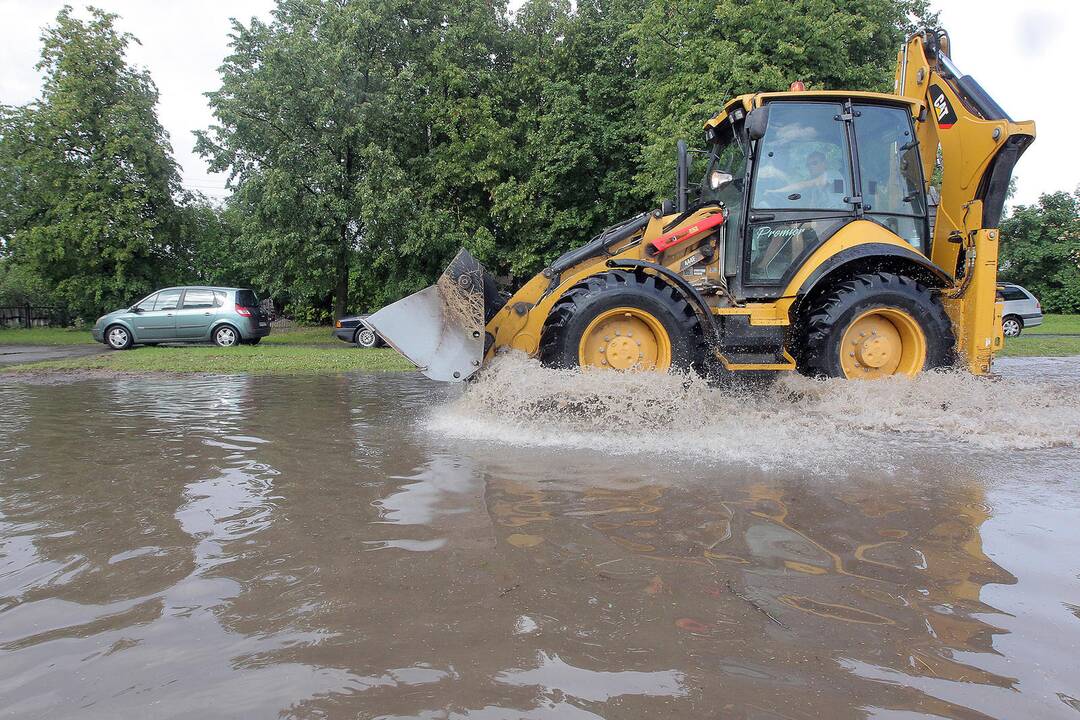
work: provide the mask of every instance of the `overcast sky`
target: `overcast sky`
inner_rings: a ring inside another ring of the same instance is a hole
[[[942,24],[952,35],[954,60],[960,69],[975,76],[1014,119],[1036,119],[1038,138],[1017,165],[1018,191],[1014,202],[1031,203],[1040,193],[1075,189],[1080,182],[1080,150],[1076,141],[1080,116],[1076,72],[1080,71],[1080,3],[1075,0],[1029,0],[1019,3],[1000,0],[938,0]],[[130,49],[130,60],[149,69],[161,93],[159,116],[168,132],[187,187],[217,198],[226,196],[224,176],[209,173],[203,160],[193,153],[193,130],[205,128],[213,121],[202,92],[218,87],[217,69],[227,51],[230,18],[268,17],[274,0],[186,0],[177,3],[158,0],[95,0],[92,4],[122,16],[118,27],[137,36],[143,44]],[[0,103],[21,105],[35,98],[40,92],[40,75],[33,69],[40,56],[40,29],[52,21],[65,2],[60,0],[0,0]]]

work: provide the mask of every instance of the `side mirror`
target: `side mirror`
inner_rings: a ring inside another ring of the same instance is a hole
[[[138,306],[131,306],[133,307],[129,308],[129,312],[137,314],[139,314],[143,312],[142,308]]]
[[[733,182],[734,178],[730,172],[719,170],[714,170],[709,177],[709,186],[712,191],[717,191],[725,187]]]
[[[750,139],[755,141],[760,139],[765,136],[768,122],[768,106],[752,109],[745,120],[745,127]]]

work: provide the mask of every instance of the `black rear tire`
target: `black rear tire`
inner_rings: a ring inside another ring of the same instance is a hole
[[[841,362],[841,344],[845,331],[860,315],[875,308],[894,309],[907,313],[921,328],[926,340],[926,359],[922,371],[950,366],[954,361],[955,338],[952,324],[938,296],[929,288],[906,276],[883,272],[862,274],[838,283],[817,300],[806,312],[804,340],[801,344],[799,368],[805,374],[830,377],[846,377]]]
[[[623,306],[637,308],[650,314],[663,326],[671,345],[671,369],[701,371],[704,354],[700,321],[693,309],[678,291],[651,275],[619,271],[612,271],[590,277],[570,288],[553,307],[548,317],[540,342],[539,356],[544,365],[562,368],[579,367],[579,347],[585,330],[593,320],[606,311]]]

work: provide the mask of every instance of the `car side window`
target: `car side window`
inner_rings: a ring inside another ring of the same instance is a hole
[[[138,310],[144,312],[154,310],[154,304],[158,296],[158,293],[154,293],[144,299],[133,307]]]
[[[228,294],[222,291],[214,291],[214,307],[221,307],[224,305],[227,295]]]
[[[206,309],[215,307],[215,292],[208,290],[187,290],[184,295],[182,308],[186,309]]]
[[[181,294],[181,290],[167,290],[158,293],[153,309],[156,311],[173,310],[177,308]]]
[[[1008,301],[1014,301],[1018,300],[1025,301],[1029,299],[1023,291],[1017,288],[1007,288],[1002,291],[1003,300]]]

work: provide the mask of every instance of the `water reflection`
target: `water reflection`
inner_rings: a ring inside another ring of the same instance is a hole
[[[410,375],[325,377],[87,380],[60,385],[0,384],[6,418],[0,430],[0,686],[6,717],[131,715],[206,716],[497,718],[770,717],[1068,717],[1080,692],[1069,668],[1080,634],[1076,490],[1058,479],[1080,471],[1080,459],[1068,449],[941,458],[921,446],[895,463],[913,469],[907,478],[879,474],[870,462],[834,478],[746,466],[454,442],[426,431],[426,409],[446,391]]]

